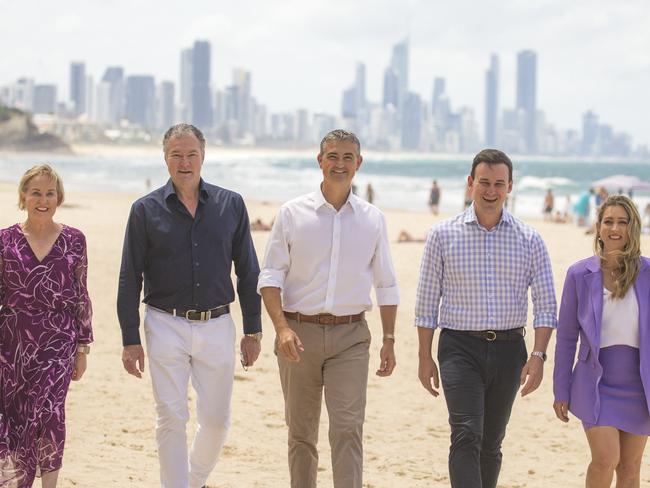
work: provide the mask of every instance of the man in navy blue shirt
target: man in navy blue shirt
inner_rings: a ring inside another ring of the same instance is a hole
[[[178,124],[168,129],[163,140],[163,150],[170,177],[166,185],[137,200],[132,206],[126,229],[120,274],[117,306],[124,347],[122,361],[127,372],[139,378],[144,370],[145,355],[140,338],[139,302],[143,283],[145,308],[144,327],[157,414],[156,433],[159,454],[161,485],[166,488],[197,488],[203,486],[216,463],[230,424],[230,406],[235,364],[235,327],[228,308],[235,297],[231,276],[232,262],[237,276],[237,289],[243,317],[244,336],[241,341],[242,364],[252,366],[260,352],[261,330],[260,299],[256,291],[259,268],[251,236],[247,211],[241,195],[204,182],[200,174],[205,154],[205,139],[200,130],[190,124]],[[197,394],[197,430],[189,457],[187,452],[186,425],[188,419],[187,390],[190,377]]]

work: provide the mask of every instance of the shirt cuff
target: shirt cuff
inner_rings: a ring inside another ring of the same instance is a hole
[[[399,305],[400,300],[399,297],[399,290],[398,286],[391,286],[393,287],[376,288],[376,293],[377,305],[381,306],[386,305]]]
[[[557,328],[557,321],[556,317],[554,313],[540,313],[534,317],[533,326],[534,328],[543,327],[549,327],[554,329]]]
[[[127,329],[122,329],[122,338],[123,346],[134,345],[141,345],[141,340],[139,330],[139,328],[129,328]]]
[[[261,315],[253,315],[243,316],[243,326],[244,334],[252,334],[262,332]]]
[[[428,317],[416,316],[415,321],[415,326],[418,327],[428,328],[432,329],[436,329],[437,327],[437,317]]]
[[[257,293],[260,294],[261,288],[267,287],[271,287],[280,288],[282,291],[284,280],[285,275],[284,271],[267,268],[263,268],[260,272],[257,285]]]

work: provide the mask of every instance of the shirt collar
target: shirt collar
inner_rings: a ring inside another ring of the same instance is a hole
[[[477,218],[473,201],[472,204],[465,210],[464,215],[463,222],[467,224],[468,223],[475,223],[478,225],[480,225]],[[503,207],[501,218],[496,227],[500,227],[503,223],[507,224],[512,225],[514,221],[514,217],[509,213],[505,207]]]
[[[314,209],[317,210],[321,207],[325,205],[332,206],[326,200],[323,194],[320,188],[312,194]],[[351,188],[348,197],[345,203],[342,208],[349,206],[354,212],[359,204],[359,197],[353,194]]]
[[[170,177],[164,187],[163,194],[164,199],[167,200],[172,194],[177,197],[175,189],[171,178]],[[207,200],[209,195],[204,181],[201,177],[199,184],[199,200],[203,202]]]

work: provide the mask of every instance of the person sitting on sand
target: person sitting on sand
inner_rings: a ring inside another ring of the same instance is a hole
[[[426,238],[425,237],[421,238],[416,238],[412,236],[409,232],[405,230],[401,230],[398,236],[397,242],[399,243],[408,242],[425,242]]]
[[[252,222],[251,221],[250,228],[251,226],[251,231],[270,231],[272,227],[273,223],[273,221],[269,224],[264,223],[261,218],[257,218],[257,219]]]

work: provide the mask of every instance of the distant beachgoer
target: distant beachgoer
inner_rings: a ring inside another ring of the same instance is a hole
[[[261,218],[257,218],[256,220],[252,221],[250,225],[252,231],[270,231],[272,227],[272,222],[271,224],[267,224],[263,222]]]
[[[426,241],[426,237],[418,238],[413,237],[409,232],[405,230],[401,230],[398,236],[398,240],[397,241],[398,243],[409,242],[424,242]]]
[[[552,214],[554,206],[554,197],[551,189],[548,189],[544,198],[544,202],[543,215],[545,221],[548,221],[552,220]]]
[[[439,211],[439,204],[441,193],[440,188],[437,183],[437,180],[433,180],[432,186],[430,191],[429,200],[429,204],[431,211],[434,215],[438,215]]]
[[[371,184],[372,183],[368,183],[366,191],[366,199],[369,203],[373,204],[374,203],[375,193],[374,189]]]
[[[576,217],[578,226],[583,227],[588,225],[588,220],[590,205],[590,198],[594,191],[591,189],[588,191],[584,191],[579,195],[577,200],[573,206],[573,212]]]
[[[552,221],[555,223],[565,223],[568,221],[567,220],[560,211],[556,211],[553,215],[552,217]]]
[[[595,194],[595,203],[596,209],[606,200],[609,195],[607,191],[604,187],[599,187]]]
[[[643,219],[643,232],[646,233],[650,233],[650,203],[648,203],[645,208],[644,210]]]
[[[640,487],[640,468],[647,437],[650,433],[650,317],[648,313],[650,282],[650,259],[640,255],[640,217],[633,202],[628,197],[617,195],[608,198],[600,207],[597,218],[597,230],[594,241],[595,255],[570,266],[566,276],[559,314],[553,380],[555,415],[563,422],[569,422],[569,411],[581,420],[591,451],[591,461],[586,473],[586,487],[609,487],[616,471],[616,487]]]

